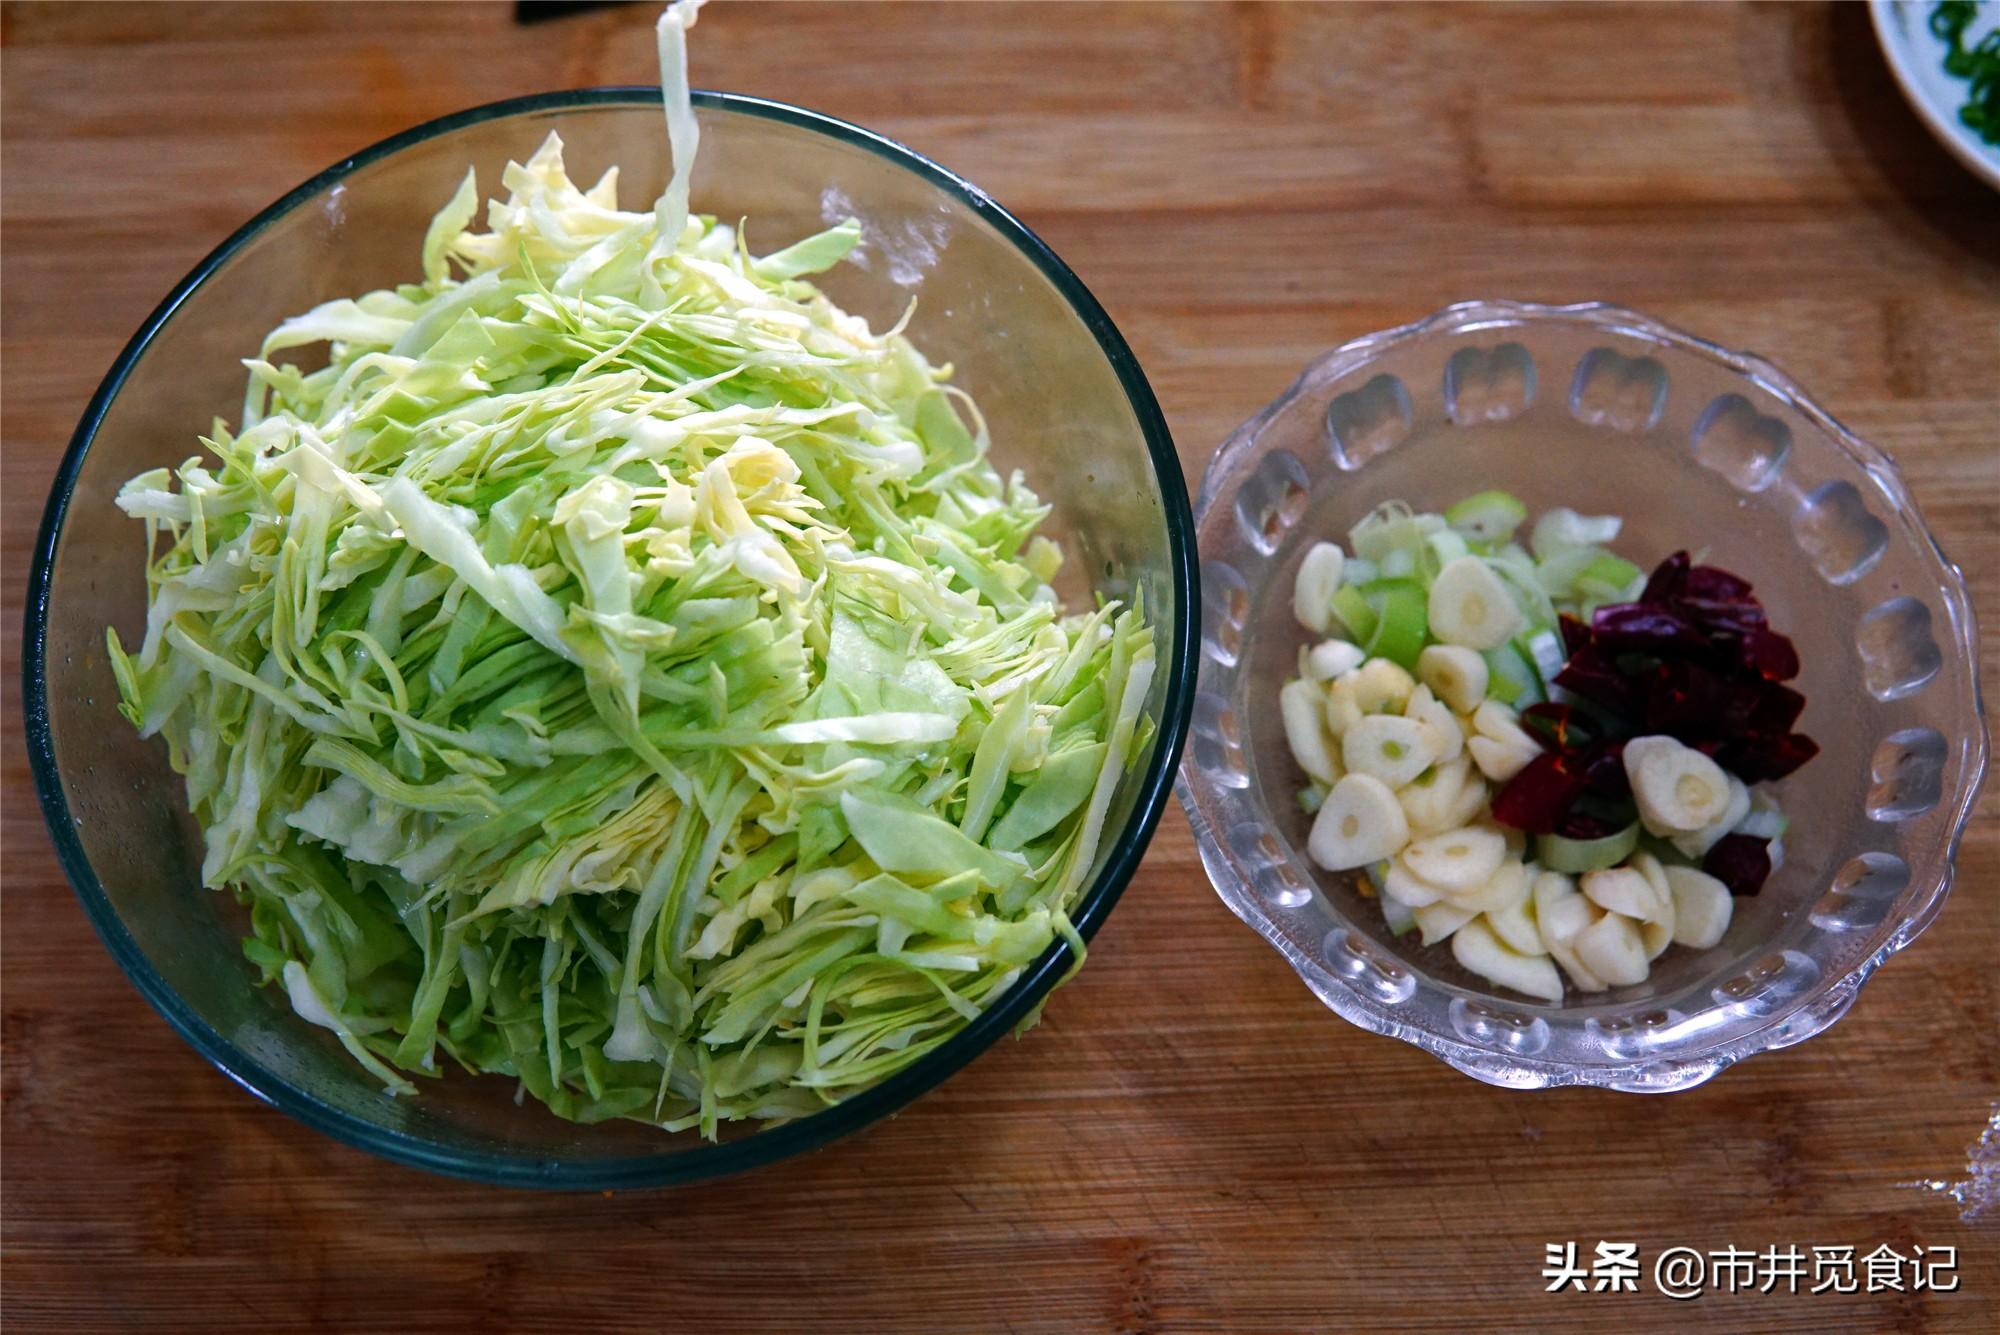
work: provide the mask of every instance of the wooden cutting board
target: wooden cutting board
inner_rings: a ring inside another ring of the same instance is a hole
[[[1989,797],[1963,849],[1958,892],[1924,940],[1886,969],[1832,1034],[1671,1098],[1498,1091],[1335,1019],[1214,899],[1174,810],[1084,971],[1026,1040],[1005,1043],[896,1119],[805,1160],[682,1191],[564,1198],[487,1190],[394,1168],[310,1133],[236,1090],[166,1029],[100,949],[57,869],[31,795],[18,729],[18,637],[28,549],[60,450],[96,381],[139,320],[201,253],[286,188],[349,151],[436,114],[550,87],[652,80],[649,7],[610,7],[523,28],[508,6],[8,5],[4,9],[4,901],[4,1318],[10,1330],[592,1330],[625,1327],[750,1331],[1480,1329],[1991,1330],[2000,1291],[2000,1221],[1964,1223],[1950,1194],[2000,1099],[2000,815]],[[1951,163],[1897,98],[1860,7],[869,6],[717,4],[704,14],[693,52],[696,82],[797,101],[884,130],[978,181],[1040,232],[1092,286],[1137,348],[1195,478],[1216,441],[1325,347],[1468,296],[1616,300],[1781,361],[1860,433],[1892,449],[1986,612],[1988,667],[2000,651],[2000,200]],[[1956,1246],[1958,1291],[1662,1298],[1649,1271],[1662,1248]],[[1543,1294],[1545,1244],[1633,1241],[1647,1267],[1639,1294]]]

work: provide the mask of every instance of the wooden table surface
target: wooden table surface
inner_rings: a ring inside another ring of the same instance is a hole
[[[532,90],[653,78],[649,7],[616,7],[520,27],[509,6],[7,6],[4,11],[4,500],[5,534],[4,1318],[9,1330],[563,1329],[932,1330],[1648,1329],[1697,1322],[1728,1330],[1989,1330],[2000,1299],[2000,1234],[1921,1182],[1960,1182],[2000,1095],[2000,806],[1989,796],[1962,853],[1959,889],[1928,936],[1874,980],[1836,1032],[1671,1098],[1492,1090],[1332,1017],[1212,895],[1175,809],[1082,974],[1024,1042],[1006,1042],[894,1120],[806,1159],[683,1191],[561,1197],[500,1191],[418,1175],[327,1141],[246,1097],[171,1034],[100,949],[56,866],[31,794],[18,731],[18,633],[29,546],[58,456],[93,386],[135,324],[198,257],[267,201],[346,152],[434,115]],[[1129,335],[1165,407],[1191,480],[1217,441],[1321,349],[1467,296],[1616,300],[1781,361],[1860,432],[1892,449],[1986,612],[1986,663],[2000,664],[2000,201],[1950,162],[1898,99],[1860,7],[788,6],[722,3],[705,12],[693,46],[696,82],[795,101],[884,130],[985,185],[1067,257]],[[1544,1244],[1605,1239],[1663,1247],[1957,1246],[1959,1292],[1714,1297],[1542,1294]]]

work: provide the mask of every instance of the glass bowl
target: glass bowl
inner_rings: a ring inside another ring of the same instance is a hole
[[[1972,611],[1962,576],[1937,547],[1888,457],[1848,432],[1777,368],[1615,307],[1473,302],[1339,347],[1225,442],[1206,472],[1197,507],[1204,619],[1193,734],[1180,789],[1206,867],[1226,905],[1275,945],[1324,1003],[1359,1027],[1409,1041],[1475,1078],[1504,1086],[1596,1085],[1638,1092],[1686,1089],[1749,1055],[1803,1041],[1840,1018],[1872,971],[1921,932],[1939,911],[1987,757]],[[1426,949],[1391,935],[1376,903],[1355,894],[1355,875],[1322,873],[1302,855],[1308,826],[1275,700],[1307,635],[1290,613],[1292,581],[1302,552],[1392,497],[1433,509],[1488,486],[1514,491],[1536,512],[1557,504],[1626,518],[1618,549],[1645,567],[1682,546],[1746,575],[1803,658],[1804,728],[1826,749],[1776,789],[1791,822],[1784,863],[1757,897],[1738,900],[1729,934],[1712,950],[1672,949],[1638,986],[1543,1005],[1496,992],[1458,965],[1446,945]]]
[[[237,417],[245,380],[238,358],[280,320],[324,300],[392,284],[413,275],[428,220],[473,164],[484,188],[557,129],[580,180],[618,163],[627,207],[662,190],[668,157],[657,89],[586,89],[501,102],[422,125],[363,151],[298,187],[228,239],[171,292],[122,352],[89,405],[59,470],[35,550],[25,634],[24,703],[32,771],[62,865],[106,946],[142,993],[200,1053],[253,1093],[336,1139],[423,1168],[490,1182],[573,1188],[636,1187],[736,1171],[814,1147],[896,1110],[955,1071],[1025,1017],[1071,966],[1060,943],[1032,964],[998,1003],[911,1067],[823,1112],[710,1143],[632,1123],[574,1126],[536,1106],[516,1107],[512,1081],[451,1074],[412,1099],[389,1099],[328,1034],[297,1019],[278,988],[258,988],[238,949],[246,923],[229,896],[200,888],[198,842],[162,745],[141,741],[119,716],[103,640],[110,623],[132,643],[145,614],[141,533],[111,502],[124,478],[187,458],[213,416]],[[852,213],[865,224],[863,247],[822,284],[839,304],[885,328],[919,297],[910,334],[936,362],[950,362],[985,410],[1002,470],[1018,467],[1057,510],[1050,527],[1070,552],[1071,597],[1142,595],[1158,628],[1160,672],[1148,707],[1158,731],[1119,789],[1094,873],[1073,912],[1082,935],[1094,933],[1124,888],[1166,800],[1193,696],[1195,597],[1192,521],[1176,454],[1152,393],[1127,345],[1081,282],[1038,238],[976,188],[908,149],[852,125],[789,106],[730,94],[695,94],[703,138],[693,183],[696,207],[748,225],[759,249],[774,249]]]

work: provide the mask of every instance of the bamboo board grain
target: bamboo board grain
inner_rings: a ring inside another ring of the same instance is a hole
[[[1114,1330],[1478,1329],[1989,1330],[2000,1298],[2000,1236],[1910,1182],[1957,1179],[2000,1094],[2000,810],[1989,795],[1962,852],[1960,887],[1931,934],[1877,977],[1834,1033],[1668,1099],[1491,1090],[1333,1018],[1213,899],[1178,811],[1171,813],[1086,970],[1025,1041],[1005,1043],[895,1120],[804,1160],[680,1192],[546,1198],[429,1179],[324,1141],[242,1095],[169,1034],[99,949],[54,863],[26,778],[15,697],[26,556],[48,482],[77,413],[124,337],[194,260],[255,210],[336,157],[420,120],[506,95],[652,77],[647,7],[610,8],[523,29],[506,6],[9,5],[4,6],[4,320],[0,322],[4,668],[4,1112],[4,1321],[13,1330],[565,1329]],[[1137,348],[1194,478],[1217,440],[1326,346],[1469,295],[1618,300],[1781,361],[1859,431],[1892,449],[1986,615],[1988,682],[2000,648],[2000,201],[1947,160],[1898,100],[1857,7],[725,5],[706,11],[694,50],[696,82],[798,101],[895,135],[981,183],[1038,229],[1093,287]],[[1956,1244],[1959,1293],[1727,1298],[1541,1294],[1542,1244],[1608,1238],[1664,1245]]]

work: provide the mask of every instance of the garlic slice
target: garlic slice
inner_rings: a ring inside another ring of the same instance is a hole
[[[1484,882],[1470,890],[1446,896],[1457,906],[1489,914],[1519,905],[1529,900],[1531,891],[1530,877],[1526,867],[1517,860],[1508,859],[1503,861]]]
[[[1460,909],[1443,900],[1434,904],[1414,909],[1413,915],[1419,929],[1421,944],[1428,946],[1446,939],[1469,923],[1476,915],[1469,911]]]
[[[1634,985],[1645,980],[1650,970],[1638,924],[1630,918],[1618,913],[1607,913],[1576,935],[1571,944],[1577,960],[1592,974],[1612,987]]]
[[[1670,887],[1676,914],[1673,939],[1678,944],[1703,949],[1717,945],[1728,930],[1733,914],[1733,898],[1726,885],[1716,878],[1693,868],[1675,866],[1666,868],[1665,875]]]
[[[1632,738],[1624,747],[1623,762],[1642,821],[1650,832],[1663,836],[1694,833],[1723,816],[1733,800],[1728,775],[1715,761],[1671,737],[1661,735]]]
[[[1418,837],[1439,833],[1465,823],[1455,817],[1462,792],[1471,780],[1471,763],[1463,756],[1447,763],[1434,764],[1428,773],[1397,790],[1397,798],[1404,810],[1411,833]]]
[[[1408,840],[1407,822],[1393,792],[1379,780],[1365,774],[1347,773],[1332,786],[1318,812],[1308,838],[1308,852],[1315,862],[1329,870],[1353,870],[1393,856]]]
[[[1431,766],[1435,758],[1433,738],[1419,721],[1399,715],[1374,714],[1365,716],[1351,725],[1342,736],[1342,759],[1347,771],[1373,775],[1393,790],[1408,784]]]
[[[1404,708],[1404,716],[1419,723],[1430,736],[1435,763],[1449,762],[1458,758],[1464,749],[1464,731],[1450,709],[1436,697],[1428,686],[1418,686]]]
[[[1468,970],[1498,985],[1547,1001],[1556,1002],[1562,1000],[1563,988],[1554,963],[1546,956],[1530,956],[1514,951],[1489,928],[1484,919],[1473,919],[1460,928],[1451,938],[1454,957]]]
[[[1358,646],[1341,639],[1328,639],[1316,645],[1305,656],[1305,674],[1317,681],[1330,681],[1358,668],[1366,661],[1365,652]]]
[[[1326,728],[1323,709],[1323,693],[1313,681],[1299,679],[1287,683],[1280,691],[1279,702],[1286,739],[1293,758],[1310,777],[1324,784],[1333,784],[1342,776],[1343,769]]]
[[[1484,700],[1489,678],[1489,670],[1485,660],[1476,650],[1460,646],[1433,644],[1423,649],[1418,658],[1418,678],[1457,714],[1471,714]]]
[[[1412,842],[1402,853],[1402,861],[1416,876],[1448,893],[1473,889],[1483,884],[1499,867],[1507,852],[1505,837],[1494,829],[1472,825]]]
[[[1320,541],[1305,553],[1294,581],[1293,606],[1296,619],[1307,628],[1320,635],[1326,635],[1334,624],[1333,599],[1339,588],[1344,568],[1345,554],[1338,545]]]
[[[1496,935],[1512,949],[1524,955],[1544,955],[1548,953],[1535,918],[1535,901],[1531,894],[1501,909],[1485,911],[1484,917]]]
[[[1483,558],[1467,554],[1446,564],[1431,584],[1427,608],[1430,633],[1444,643],[1484,651],[1501,645],[1522,629],[1526,621],[1504,582]]]

